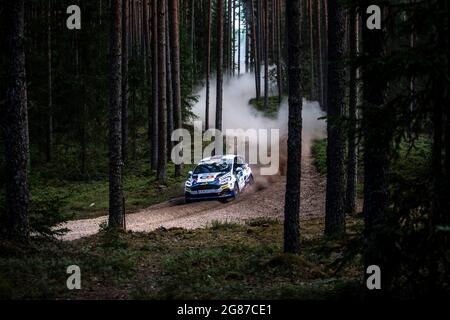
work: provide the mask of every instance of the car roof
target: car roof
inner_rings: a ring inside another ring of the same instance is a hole
[[[226,155],[217,155],[206,158],[201,160],[200,163],[200,164],[203,163],[218,162],[222,160],[232,160],[236,157],[239,157],[236,155],[228,154]]]

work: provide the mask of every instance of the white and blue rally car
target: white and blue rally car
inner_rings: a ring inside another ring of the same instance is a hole
[[[185,183],[185,199],[187,203],[197,199],[201,200],[206,199],[218,199],[225,200],[231,198],[237,198],[244,188],[253,183],[253,175],[250,166],[245,162],[243,157],[235,155],[218,155],[211,157],[205,158],[195,167],[194,171],[190,171],[188,180]]]

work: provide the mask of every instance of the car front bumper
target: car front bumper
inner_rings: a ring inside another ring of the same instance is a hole
[[[196,200],[219,199],[233,197],[235,196],[235,192],[232,190],[228,188],[224,189],[210,190],[207,191],[210,191],[206,193],[195,191],[186,190],[185,193],[185,198],[189,200]]]

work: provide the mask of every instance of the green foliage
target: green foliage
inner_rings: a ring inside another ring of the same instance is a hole
[[[393,160],[390,172],[389,171],[390,192],[394,206],[394,211],[400,214],[426,206],[430,198],[430,192],[431,160],[431,142],[429,138],[423,136],[409,143],[403,142],[399,146],[396,158]]]
[[[32,235],[47,238],[53,238],[65,234],[68,229],[61,227],[61,224],[73,218],[73,214],[65,211],[64,208],[66,205],[66,199],[59,195],[47,194],[40,194],[42,195],[32,197],[30,202],[29,213],[29,217],[30,231]],[[0,225],[3,225],[4,213],[5,211],[4,196],[3,193],[0,197]]]
[[[62,209],[65,204],[65,199],[58,196],[46,195],[47,196],[33,197],[31,200],[29,217],[31,233],[36,233],[39,235],[46,237],[54,237],[66,233],[67,229],[60,227],[59,225],[67,221],[73,217],[73,214],[66,213]]]
[[[236,228],[238,225],[238,224],[226,221],[224,222],[216,220],[215,220],[211,222],[211,229],[215,230],[230,229]]]
[[[264,103],[264,97],[262,97],[258,100],[255,98],[250,99],[249,104],[257,110],[263,113],[265,117],[271,118],[275,118],[277,117],[280,106],[279,97],[277,96],[270,96],[269,99],[268,109],[266,111]]]
[[[62,179],[45,179],[42,175],[32,177],[32,195],[37,199],[49,196],[55,198],[61,197],[65,200],[59,203],[61,209],[64,214],[72,214],[71,218],[75,219],[92,218],[108,214],[109,198],[109,191],[108,182],[106,177],[98,180],[88,181],[69,181]],[[186,178],[183,174],[180,178],[174,178],[174,164],[168,164],[168,177],[166,185],[160,185],[153,173],[150,169],[148,163],[143,161],[137,161],[132,163],[125,169],[125,173],[123,179],[123,187],[126,200],[126,209],[127,213],[131,213],[154,204],[166,201],[172,198],[182,196],[183,194],[182,182]],[[191,170],[191,166],[185,165],[184,172]]]
[[[431,153],[432,143],[426,135],[422,135],[409,141],[403,140],[398,143],[396,153],[391,162],[388,178],[389,182],[389,193],[392,205],[383,222],[377,229],[374,241],[367,249],[378,256],[380,263],[383,267],[386,286],[386,294],[398,297],[425,297],[431,295],[444,295],[450,293],[450,285],[446,276],[449,272],[450,258],[448,226],[433,226],[432,218],[430,214],[430,206],[432,194],[431,186]],[[321,174],[326,174],[326,140],[317,140],[313,142],[312,151],[315,166]],[[354,254],[350,245],[346,251],[346,256]],[[362,184],[358,182],[358,190],[362,192]],[[359,172],[364,172],[361,160]]]
[[[311,148],[311,152],[314,159],[313,163],[318,171],[321,175],[325,175],[327,171],[327,150],[326,152],[327,146],[327,140],[325,139],[322,139],[318,140],[314,140],[312,145]]]

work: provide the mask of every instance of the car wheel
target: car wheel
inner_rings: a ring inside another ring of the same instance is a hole
[[[235,185],[233,190],[234,194],[234,197],[232,198],[237,199],[239,196],[240,192],[239,187],[237,182],[235,182]]]
[[[185,203],[188,204],[194,202],[192,200],[187,197],[185,197]]]

